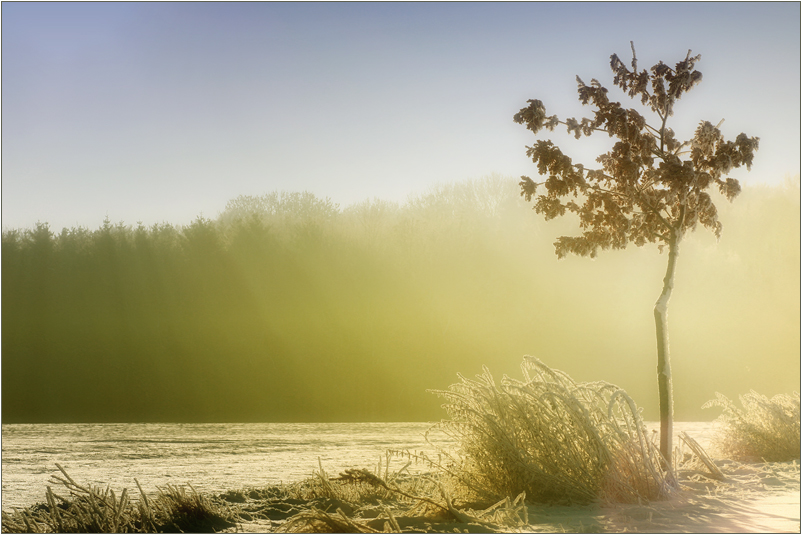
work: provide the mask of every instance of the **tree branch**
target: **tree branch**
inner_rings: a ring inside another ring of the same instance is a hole
[[[609,130],[603,129],[596,127],[591,127],[592,130],[602,132],[609,134]],[[561,124],[565,126],[569,126],[567,123],[558,119],[556,123]],[[582,128],[581,125],[580,123],[580,128]]]
[[[660,130],[657,129],[653,127],[647,123],[644,123],[645,127],[649,128],[652,132],[658,135],[660,134]],[[662,118],[661,119],[662,121]]]

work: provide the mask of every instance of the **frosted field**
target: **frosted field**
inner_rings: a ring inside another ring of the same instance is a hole
[[[136,477],[147,491],[155,491],[157,486],[192,484],[199,492],[217,492],[294,481],[311,476],[320,461],[330,475],[348,468],[374,468],[387,449],[421,451],[438,455],[423,437],[429,423],[364,423],[354,424],[28,424],[2,425],[2,509],[8,511],[42,501],[51,476],[58,473],[55,463],[61,464],[78,482],[135,490]],[[744,464],[719,459],[710,448],[715,428],[708,422],[677,422],[675,432],[685,431],[709,451],[728,479],[717,483],[703,476],[703,472],[683,474],[684,491],[671,500],[644,505],[588,506],[581,507],[529,506],[529,531],[678,532],[798,532],[800,528],[800,488],[798,463],[764,463]],[[437,444],[448,446],[448,440],[440,433],[429,436]],[[399,460],[391,461],[391,470],[404,464]]]

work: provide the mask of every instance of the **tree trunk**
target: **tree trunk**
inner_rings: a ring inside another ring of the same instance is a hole
[[[673,397],[672,382],[669,353],[669,345],[667,323],[667,307],[673,288],[676,262],[679,250],[680,234],[672,232],[669,244],[668,264],[662,291],[654,307],[654,314],[656,326],[658,362],[657,367],[661,431],[660,436],[660,450],[670,467],[672,462],[673,438]]]

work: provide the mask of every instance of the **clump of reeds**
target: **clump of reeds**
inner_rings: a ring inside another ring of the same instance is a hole
[[[499,387],[487,369],[474,380],[463,378],[447,391],[433,391],[448,401],[444,406],[451,419],[438,424],[444,431],[457,439],[459,446],[449,473],[462,483],[467,492],[486,497],[512,497],[525,492],[528,501],[546,503],[586,503],[599,500],[610,502],[631,502],[664,498],[676,485],[676,480],[652,441],[648,440],[639,410],[624,391],[608,383],[576,383],[564,372],[553,370],[534,357],[526,356],[522,364],[523,382],[504,376]]]
[[[45,503],[11,513],[2,512],[2,532],[14,533],[155,533],[168,531],[175,532],[213,532],[236,526],[234,516],[225,506],[199,494],[193,488],[189,493],[182,487],[168,486],[149,498],[138,484],[141,495],[136,502],[132,501],[125,488],[118,496],[112,489],[78,484],[61,466],[57,465],[64,477],[53,476],[54,483],[61,483],[69,493],[67,497],[56,494],[48,485]]]
[[[776,395],[770,399],[754,391],[739,396],[743,409],[738,408],[735,403],[720,393],[716,393],[716,398],[704,404],[702,408],[721,407],[723,411],[716,421],[720,426],[716,444],[723,454],[728,455],[737,460],[746,461],[762,460],[769,462],[781,462],[800,459],[800,393],[796,393]]]

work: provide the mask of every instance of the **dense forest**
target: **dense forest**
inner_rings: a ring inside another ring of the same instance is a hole
[[[651,247],[602,252],[598,259],[570,258],[557,261],[552,243],[557,235],[576,233],[576,221],[543,221],[519,198],[516,180],[496,176],[436,187],[401,204],[370,199],[344,208],[310,193],[273,193],[235,198],[215,220],[199,217],[187,226],[114,224],[107,218],[99,229],[66,228],[58,232],[42,222],[32,229],[4,229],[2,237],[2,422],[142,422],[399,421],[436,420],[444,416],[436,397],[426,392],[455,382],[457,372],[472,377],[485,364],[495,371],[514,374],[523,354],[531,354],[580,380],[607,380],[626,388],[652,419],[656,417],[655,348],[652,307],[660,291],[666,258]],[[798,178],[776,187],[749,187],[731,204],[717,200],[724,228],[720,242],[701,228],[683,243],[670,316],[677,420],[711,419],[718,414],[699,409],[717,391],[733,397],[752,388],[769,395],[798,389],[800,340],[800,198]]]

